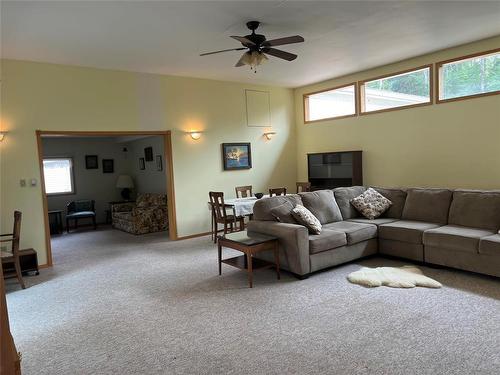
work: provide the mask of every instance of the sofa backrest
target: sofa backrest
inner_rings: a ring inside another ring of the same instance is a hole
[[[260,199],[255,202],[253,209],[253,217],[255,220],[270,221],[276,221],[276,217],[272,215],[270,211],[274,208],[279,206],[287,202],[291,203],[294,206],[298,204],[303,204],[301,199],[299,195],[295,194],[290,194],[283,196],[276,196],[265,198]]]
[[[312,192],[307,192],[299,193],[304,206],[315,215],[322,224],[340,221],[343,219],[341,212],[335,200],[333,190],[319,190]]]
[[[440,224],[447,224],[449,211],[452,195],[452,191],[447,189],[434,189],[412,188],[407,190],[407,196],[402,215],[402,219],[428,222]]]
[[[152,193],[142,193],[137,195],[136,202],[136,207],[144,208],[146,207],[161,206],[165,206],[166,204],[167,198],[166,194]]]
[[[357,210],[350,204],[350,200],[360,195],[365,192],[367,188],[363,186],[354,186],[350,187],[342,187],[333,189],[334,196],[337,204],[341,212],[343,220],[355,218],[361,216]]]
[[[381,215],[382,218],[388,218],[401,219],[403,210],[405,205],[407,194],[405,190],[394,188],[387,188],[373,187],[375,190],[388,199],[393,203],[388,210]]]
[[[488,191],[463,191],[457,190],[453,192],[453,197],[449,213],[448,223],[450,224],[477,228],[488,229],[496,232],[500,227],[500,193]]]

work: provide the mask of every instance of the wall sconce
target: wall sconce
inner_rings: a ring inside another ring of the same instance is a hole
[[[7,133],[6,131],[0,131],[0,142],[3,141],[3,140],[5,137]]]
[[[201,138],[201,132],[197,131],[192,131],[188,132],[188,133],[193,140],[197,140]]]
[[[264,136],[269,140],[271,140],[272,139],[275,134],[276,136],[276,132],[267,132],[263,134],[265,135]]]

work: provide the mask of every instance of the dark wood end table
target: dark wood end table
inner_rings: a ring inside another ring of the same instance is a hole
[[[275,268],[278,280],[280,279],[279,256],[278,240],[276,237],[243,231],[226,234],[223,236],[218,236],[218,257],[219,275],[222,275],[222,262],[240,269],[247,270],[248,275],[249,287],[253,288],[253,270],[268,268]],[[253,255],[262,251],[274,251],[275,263],[270,262],[252,257]],[[244,255],[225,259],[222,259],[222,247],[230,248],[244,253]]]

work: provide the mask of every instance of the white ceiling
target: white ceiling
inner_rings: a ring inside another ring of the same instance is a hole
[[[339,76],[468,42],[500,34],[500,1],[234,1],[1,1],[1,50],[3,58],[8,58],[133,71],[269,84],[290,87],[295,87]],[[272,57],[255,75],[248,67],[233,68],[240,55],[240,51],[202,57],[198,56],[202,52],[242,46],[228,35],[247,35],[245,22],[253,19],[262,21],[260,31],[269,39],[298,34],[305,38],[305,43],[280,47],[284,50],[300,55],[296,61],[288,62]]]

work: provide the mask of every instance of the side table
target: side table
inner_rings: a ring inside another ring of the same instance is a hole
[[[222,263],[224,263],[240,269],[246,270],[248,274],[249,287],[253,288],[253,270],[268,268],[275,268],[278,280],[280,279],[278,240],[276,237],[254,233],[248,233],[245,231],[241,231],[227,234],[223,236],[218,236],[218,257],[219,275],[222,275]],[[275,263],[255,258],[252,256],[263,251],[274,251]],[[244,253],[244,255],[225,259],[222,259],[222,247],[230,248]]]

